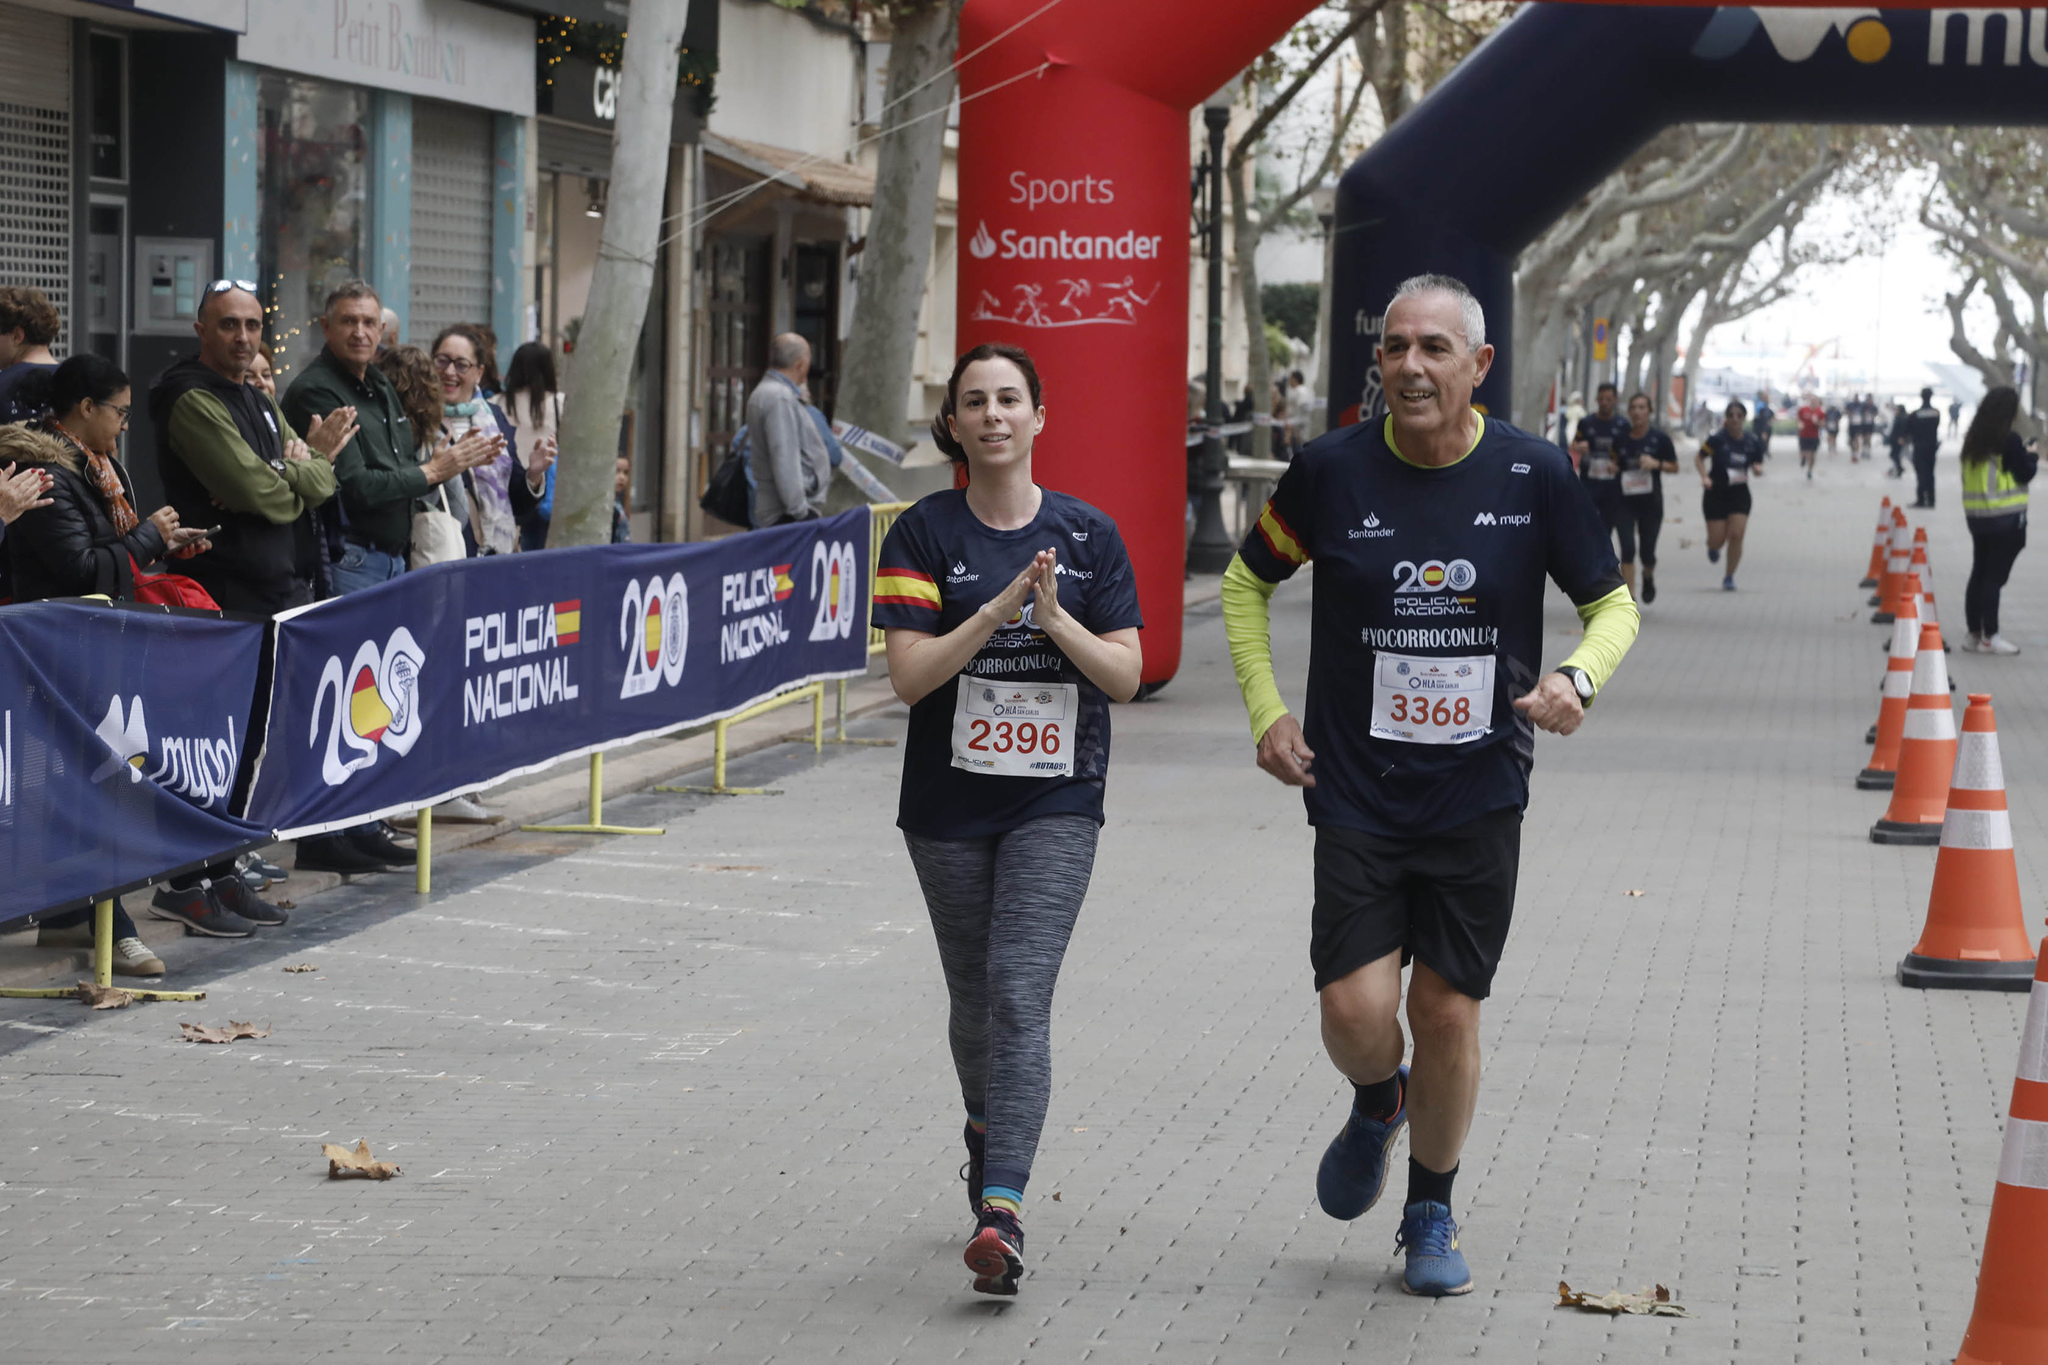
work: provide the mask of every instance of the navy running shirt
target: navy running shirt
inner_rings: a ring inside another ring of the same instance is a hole
[[[1604,418],[1595,413],[1581,418],[1575,432],[1574,443],[1585,442],[1588,447],[1579,471],[1597,501],[1619,496],[1618,469],[1614,464],[1618,442],[1629,430],[1629,420],[1620,414]]]
[[[1648,456],[1657,461],[1657,467],[1651,471],[1653,484],[1650,493],[1625,495],[1632,498],[1657,498],[1662,496],[1662,464],[1666,462],[1676,463],[1677,458],[1674,445],[1667,434],[1653,425],[1639,438],[1626,427],[1616,439],[1615,450],[1624,470],[1638,468],[1641,458]]]
[[[1731,469],[1746,471],[1762,464],[1765,458],[1763,439],[1754,431],[1747,431],[1739,437],[1730,437],[1724,427],[1708,436],[1702,445],[1709,456],[1711,487],[1717,490],[1730,487],[1729,473]]]
[[[1544,675],[1542,617],[1546,576],[1583,606],[1623,586],[1606,527],[1563,450],[1551,442],[1486,417],[1471,452],[1442,469],[1409,464],[1393,450],[1390,418],[1345,428],[1310,443],[1291,463],[1239,553],[1254,575],[1277,584],[1314,559],[1310,665],[1303,728],[1317,785],[1303,790],[1309,823],[1407,839],[1452,829],[1492,811],[1526,805],[1535,728],[1510,706]],[[1418,743],[1372,735],[1375,679],[1384,670],[1407,678],[1441,660],[1449,673],[1490,666],[1494,672],[1488,733],[1457,745]]]
[[[1059,603],[1088,631],[1096,635],[1143,625],[1130,561],[1115,524],[1101,511],[1069,495],[1043,489],[1039,514],[1023,529],[998,531],[981,522],[968,507],[964,489],[931,493],[902,514],[883,542],[876,578],[873,626],[944,635],[968,620],[983,604],[1000,595],[1042,549],[1057,549]],[[943,840],[999,835],[1041,815],[1080,813],[1102,823],[1110,736],[1109,700],[1032,621],[1033,596],[1027,595],[1022,609],[991,636],[963,673],[1007,683],[1077,683],[1079,710],[1070,737],[1073,773],[1056,777],[1010,776],[968,771],[953,764],[953,729],[961,680],[958,674],[911,706],[897,824],[910,833]]]

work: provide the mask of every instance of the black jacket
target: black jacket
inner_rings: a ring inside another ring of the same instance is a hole
[[[5,542],[11,565],[14,600],[20,602],[100,594],[118,600],[133,599],[134,579],[130,558],[146,567],[165,555],[166,545],[154,524],[144,519],[124,537],[116,532],[106,501],[88,477],[56,464],[38,465],[53,477],[49,507],[30,510],[9,527]],[[114,466],[132,503],[132,486],[118,462]]]

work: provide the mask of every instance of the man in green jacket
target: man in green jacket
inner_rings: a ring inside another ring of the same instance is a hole
[[[428,496],[432,488],[494,457],[503,438],[441,447],[424,464],[416,458],[417,442],[395,385],[374,362],[383,329],[381,302],[371,286],[361,280],[346,282],[329,295],[321,321],[326,346],[289,385],[282,409],[293,425],[310,428],[319,417],[351,412],[359,426],[355,439],[340,450],[334,470],[344,516],[342,557],[328,571],[336,595],[394,579],[406,569],[415,503]]]

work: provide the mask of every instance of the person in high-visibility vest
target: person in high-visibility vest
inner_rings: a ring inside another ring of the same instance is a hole
[[[1963,442],[1961,457],[1964,508],[1973,543],[1973,560],[1964,598],[1968,638],[1963,647],[1966,651],[2008,656],[2021,651],[1998,632],[1999,595],[2025,542],[2029,484],[2037,471],[2038,457],[2013,427],[2019,409],[2018,392],[2008,385],[1991,387],[1979,404]]]

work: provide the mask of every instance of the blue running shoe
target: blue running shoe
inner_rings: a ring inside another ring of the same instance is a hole
[[[1317,1195],[1320,1206],[1330,1217],[1347,1221],[1360,1217],[1380,1199],[1387,1181],[1388,1155],[1395,1137],[1406,1122],[1406,1096],[1409,1068],[1404,1065],[1397,1070],[1401,1085],[1401,1105],[1391,1119],[1382,1120],[1359,1113],[1355,1104],[1344,1128],[1328,1147],[1320,1164],[1317,1179]]]
[[[1720,550],[1710,546],[1707,550],[1707,556],[1710,563],[1718,563],[1720,558]]]
[[[965,1265],[976,1275],[972,1286],[976,1292],[999,1296],[1014,1296],[1023,1270],[1021,1259],[1023,1237],[1020,1221],[1005,1209],[986,1205],[978,1216],[976,1232],[964,1254]]]
[[[1722,591],[1732,592],[1737,590],[1735,582],[1732,574],[1724,575],[1722,586]]]
[[[1473,1286],[1467,1263],[1458,1247],[1457,1226],[1446,1205],[1426,1200],[1406,1205],[1395,1245],[1407,1255],[1402,1288],[1411,1295],[1437,1297],[1466,1294]]]

